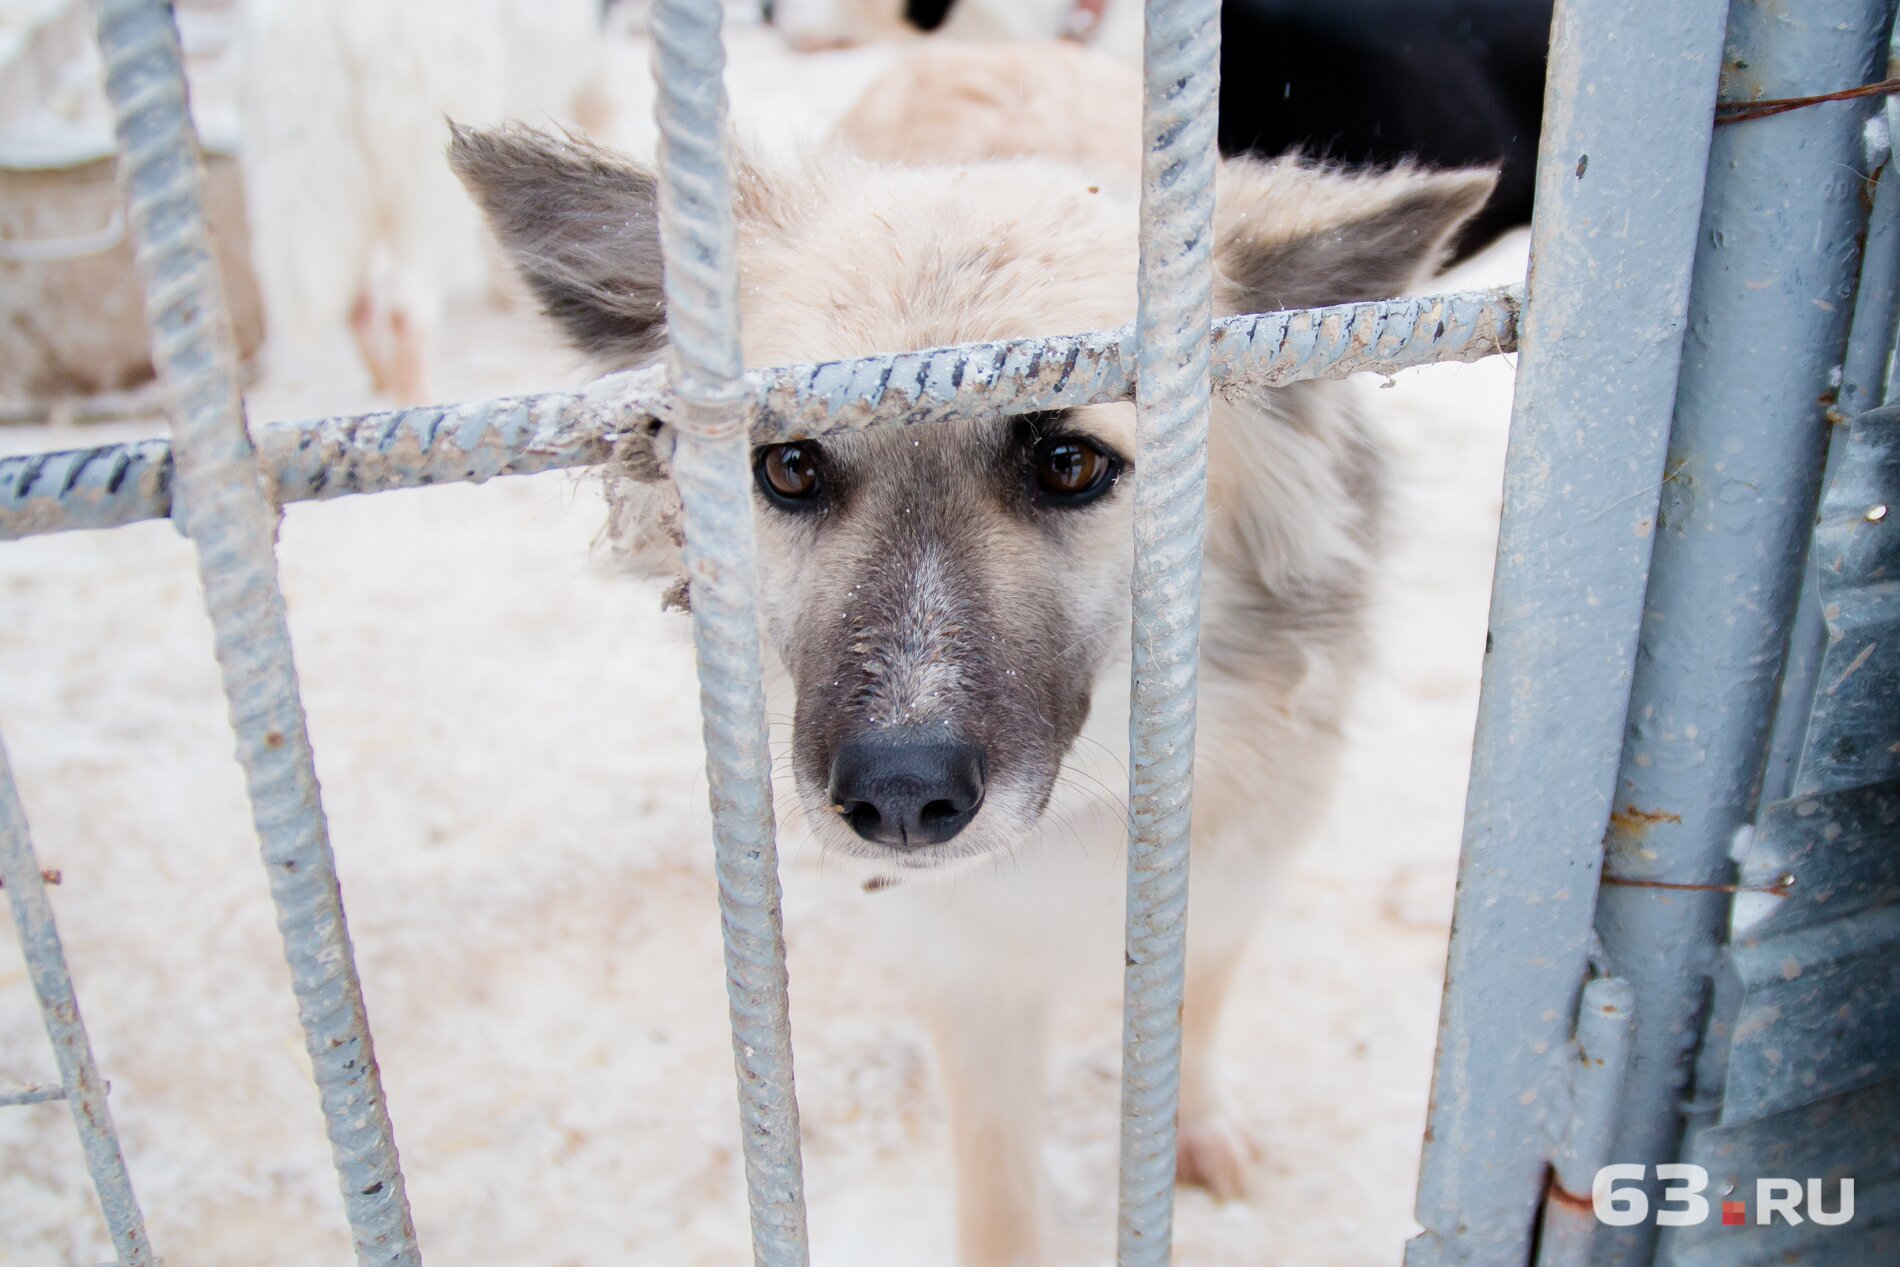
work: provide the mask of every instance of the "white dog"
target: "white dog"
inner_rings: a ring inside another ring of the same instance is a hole
[[[304,348],[348,323],[376,389],[406,404],[426,399],[431,348],[445,304],[451,297],[478,294],[485,278],[479,220],[440,157],[448,136],[446,117],[494,121],[510,116],[592,122],[601,107],[595,82],[600,46],[598,0],[246,0],[241,52],[242,148],[256,268],[273,343]]]
[[[1134,409],[1115,405],[965,423],[878,429],[761,447],[753,455],[763,631],[796,696],[788,787],[822,846],[850,864],[885,960],[915,980],[939,1049],[955,1155],[960,1256],[971,1267],[1037,1263],[1044,1038],[1051,1002],[1089,975],[1118,969],[1125,840],[1120,764],[1088,758],[1126,752]],[[1213,406],[1179,1158],[1182,1178],[1227,1194],[1241,1190],[1251,1147],[1225,1114],[1209,1051],[1234,965],[1258,917],[1273,862],[1315,826],[1333,778],[1346,696],[1364,659],[1366,588],[1379,546],[1380,465],[1351,383],[1312,383],[1220,397]],[[742,165],[738,192],[745,361],[757,367],[1118,325],[1135,313],[1136,202],[1071,167],[1036,160],[907,170],[830,154],[783,172]],[[1489,171],[1346,173],[1295,160],[1236,161],[1222,171],[1216,221],[1217,309],[1231,313],[1396,296],[1427,275],[1493,185]],[[578,346],[615,368],[650,362],[664,347],[653,172],[609,153],[519,129],[457,132],[452,160],[546,308]]]

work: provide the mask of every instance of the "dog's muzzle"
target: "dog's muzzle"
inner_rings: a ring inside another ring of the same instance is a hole
[[[984,751],[975,744],[938,733],[923,735],[902,729],[888,728],[861,732],[840,746],[832,759],[828,784],[829,803],[860,838],[893,848],[913,848],[941,844],[955,837],[977,814],[985,794]]]

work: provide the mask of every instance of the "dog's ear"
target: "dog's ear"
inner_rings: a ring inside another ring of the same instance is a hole
[[[1312,307],[1401,296],[1440,266],[1458,230],[1487,201],[1497,176],[1491,168],[1430,171],[1406,165],[1380,172],[1347,172],[1291,157],[1265,162],[1241,158],[1225,162],[1217,181],[1216,231],[1217,308],[1229,312],[1259,312]]]
[[[450,164],[480,206],[499,241],[549,315],[578,349],[616,367],[629,368],[648,361],[665,346],[665,314],[657,206],[657,179],[654,170],[587,143],[520,126],[481,130],[451,123]]]

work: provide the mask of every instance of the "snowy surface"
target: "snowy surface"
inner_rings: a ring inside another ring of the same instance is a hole
[[[292,507],[284,519],[280,559],[336,853],[419,1232],[429,1261],[466,1267],[737,1264],[749,1260],[688,626],[592,554],[603,508],[588,477],[553,475]],[[0,547],[0,713],[43,863],[64,872],[55,905],[155,1247],[173,1264],[343,1264],[349,1246],[223,711],[190,549],[165,523]],[[1245,966],[1221,1050],[1238,1104],[1268,1150],[1244,1204],[1181,1194],[1177,1261],[1188,1267],[1341,1267],[1396,1263],[1406,1235],[1426,1101],[1479,663],[1512,367],[1501,360],[1406,373],[1378,399],[1402,484],[1381,600],[1381,659],[1354,718],[1355,746],[1330,827],[1298,858]],[[947,1144],[927,1041],[909,1012],[900,965],[879,965],[855,930],[864,898],[798,882],[823,862],[792,837],[787,921],[815,1261],[821,1266],[950,1263]],[[1106,1264],[1112,1251],[1118,1009],[1111,996],[1068,1005],[1052,1062],[1052,1264]],[[0,1109],[0,1266],[63,1267],[111,1257],[64,1105]],[[882,62],[878,52],[794,57],[760,31],[737,31],[732,54],[737,123],[775,147],[816,133]],[[466,310],[448,335],[447,394],[468,397],[579,382],[580,366],[518,314]],[[373,408],[340,338],[329,359],[269,367],[252,403],[259,420]],[[0,1086],[56,1077],[12,937],[0,934]],[[629,145],[650,137],[643,50],[623,35],[615,84]],[[95,443],[134,428],[0,431],[7,450]],[[1524,267],[1521,237],[1469,265],[1460,285],[1512,280]]]

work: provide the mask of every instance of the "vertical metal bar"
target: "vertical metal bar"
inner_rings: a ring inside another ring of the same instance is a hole
[[[1639,1018],[1614,1160],[1651,1165],[1677,1160],[1695,1051],[1729,917],[1733,835],[1754,817],[1830,425],[1826,410],[1841,373],[1865,219],[1862,130],[1878,101],[1826,104],[1720,128],[1714,142],[1660,517],[1596,922],[1612,971],[1632,982]],[[1735,0],[1730,12],[1722,85],[1725,101],[1807,95],[1878,78],[1883,71],[1895,0],[1811,0],[1792,9],[1775,0]],[[1599,1263],[1646,1264],[1654,1250],[1656,1228],[1605,1228],[1596,1249]]]
[[[1567,1063],[1573,1108],[1553,1169],[1552,1185],[1556,1199],[1548,1200],[1543,1211],[1536,1267],[1587,1267],[1599,1224],[1589,1195],[1596,1172],[1609,1162],[1623,1083],[1627,1073],[1634,1021],[1633,990],[1620,978],[1595,978],[1583,988],[1573,1060]]]
[[[763,1267],[803,1267],[809,1259],[803,1185],[755,587],[756,573],[748,431],[752,399],[743,382],[732,174],[728,163],[720,0],[658,0],[650,20],[660,136],[660,221],[669,340],[668,373],[679,399],[672,467],[681,502],[707,764],[755,1261]]]
[[[1624,0],[1560,0],[1554,14],[1529,278],[1484,674],[1433,1091],[1416,1209],[1423,1231],[1407,1248],[1407,1267],[1521,1267],[1528,1256],[1562,1109],[1552,1057],[1569,1040],[1588,959],[1603,831],[1609,815],[1682,347],[1683,322],[1711,130],[1726,0],[1633,5]]]
[[[1210,382],[1209,367],[1220,21],[1219,0],[1148,0],[1145,13],[1144,155],[1139,278],[1130,745],[1130,830],[1124,998],[1118,1255],[1121,1267],[1159,1267],[1170,1261],[1185,966],[1187,899]]]
[[[120,1263],[127,1267],[150,1267],[155,1261],[107,1102],[106,1086],[100,1076],[79,1009],[71,978],[4,745],[0,742],[0,884],[4,884],[22,951],[61,1074],[63,1089]],[[58,1097],[58,1091],[50,1088],[51,1094],[15,1098],[14,1104]]]
[[[274,554],[277,512],[266,498],[244,419],[229,320],[203,214],[203,176],[170,6],[160,0],[94,0],[108,96],[115,111],[121,163],[159,377],[166,395],[174,435],[175,521],[196,546],[214,642],[270,887],[359,1263],[408,1267],[419,1260],[390,1121],[387,1114],[345,921],[298,686]]]
[[[1870,165],[1877,167],[1848,345],[1837,400],[1829,416],[1839,435],[1859,414],[1884,404],[1889,396],[1888,369],[1900,323],[1900,168],[1892,154],[1900,119],[1900,102],[1885,98],[1885,154],[1869,154]],[[1761,799],[1765,805],[1798,794],[1797,775],[1827,645],[1818,574],[1811,560],[1804,576],[1780,692]],[[1836,454],[1846,446],[1831,444],[1823,488],[1831,480]],[[1889,65],[1897,51],[1890,39]]]

